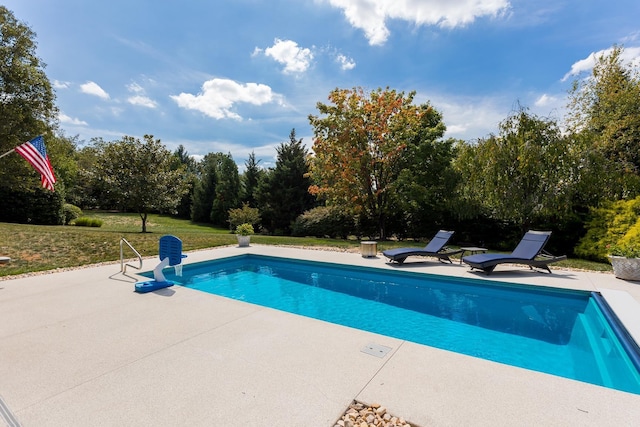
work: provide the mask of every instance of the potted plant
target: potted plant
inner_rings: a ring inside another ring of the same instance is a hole
[[[608,257],[612,265],[616,277],[621,279],[628,280],[640,281],[640,245],[624,244],[608,245],[609,253]]]
[[[248,223],[242,223],[237,226],[235,230],[237,236],[238,242],[239,247],[245,247],[249,246],[250,242],[250,236],[254,233],[254,229],[252,225]]]

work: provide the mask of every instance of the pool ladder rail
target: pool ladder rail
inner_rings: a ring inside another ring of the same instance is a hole
[[[120,271],[124,274],[126,274],[126,270],[127,266],[134,268],[139,270],[142,269],[143,262],[142,257],[139,253],[125,238],[121,238],[120,243],[120,255],[121,269]],[[139,262],[139,266],[132,264],[124,262],[124,246],[125,244],[134,252]]]

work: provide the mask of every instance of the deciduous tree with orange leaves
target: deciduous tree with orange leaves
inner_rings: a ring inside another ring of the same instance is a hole
[[[313,153],[310,159],[310,175],[314,183],[310,188],[310,192],[325,200],[328,205],[337,206],[376,225],[378,237],[383,239],[387,237],[389,223],[411,213],[405,209],[411,202],[405,199],[408,191],[415,192],[401,176],[411,176],[414,171],[429,166],[424,164],[430,159],[424,157],[424,144],[430,144],[442,137],[445,130],[440,114],[428,104],[418,105],[413,104],[415,92],[407,94],[389,89],[378,89],[367,93],[361,88],[333,90],[328,97],[330,104],[317,103],[321,116],[310,115],[309,120],[314,130]],[[447,152],[451,153],[451,143]],[[446,168],[450,162],[444,161]]]

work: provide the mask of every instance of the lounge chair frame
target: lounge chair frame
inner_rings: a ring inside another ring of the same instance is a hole
[[[551,274],[551,270],[548,265],[568,258],[565,256],[555,256],[543,249],[551,235],[551,231],[541,231],[529,230],[511,254],[490,254],[486,253],[467,256],[462,258],[462,261],[467,264],[473,269],[478,269],[483,271],[488,275],[492,273],[498,264],[516,264],[527,265],[531,269],[537,268],[543,270]]]
[[[418,256],[435,257],[441,262],[446,263],[444,262],[453,263],[449,256],[461,253],[463,251],[459,249],[449,249],[446,245],[454,233],[454,231],[440,230],[428,244],[423,248],[413,248],[409,247],[392,249],[383,251],[383,255],[388,258],[390,262],[395,262],[401,265],[405,262],[406,258],[410,256]]]

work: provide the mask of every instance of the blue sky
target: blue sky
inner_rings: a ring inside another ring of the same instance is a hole
[[[624,46],[629,60],[640,64],[640,3],[636,0],[294,0],[220,0],[216,1],[124,0],[96,1],[78,0],[6,0],[2,3],[37,34],[38,56],[47,64],[45,71],[55,88],[60,115],[60,124],[66,135],[88,142],[93,136],[115,141],[125,135],[140,137],[151,133],[173,151],[181,143],[191,155],[201,156],[210,152],[230,153],[241,166],[253,150],[263,166],[272,166],[276,147],[287,140],[292,127],[309,148],[313,140],[307,116],[316,113],[316,102],[325,102],[331,89],[361,87],[371,90],[384,86],[401,91],[417,91],[416,103],[429,102],[443,114],[448,136],[471,140],[496,132],[497,124],[519,105],[528,107],[533,113],[562,120],[571,82],[588,74],[594,56],[616,44]]]

